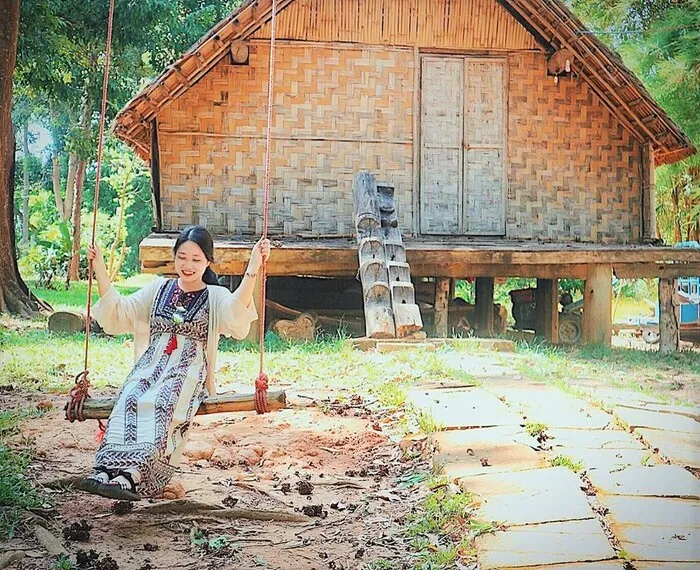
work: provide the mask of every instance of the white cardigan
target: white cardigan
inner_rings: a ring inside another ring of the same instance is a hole
[[[115,335],[129,333],[134,333],[134,357],[136,362],[150,345],[150,316],[155,298],[159,290],[166,282],[166,278],[158,278],[138,291],[126,297],[122,296],[113,285],[94,307],[92,313],[107,334]],[[208,365],[206,387],[209,395],[216,395],[216,384],[214,378],[219,339],[221,335],[242,339],[247,336],[251,323],[257,319],[257,313],[253,301],[246,307],[238,297],[237,292],[232,293],[224,287],[208,285],[209,307],[209,316],[207,354]]]

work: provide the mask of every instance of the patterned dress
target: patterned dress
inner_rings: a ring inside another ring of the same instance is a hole
[[[209,317],[209,295],[207,289],[188,293],[181,290],[175,278],[164,282],[156,294],[150,317],[150,344],[123,384],[108,422],[104,438],[96,454],[96,469],[125,470],[132,473],[141,496],[158,495],[170,480],[178,466],[191,418],[206,395],[205,382],[207,374],[207,340]]]

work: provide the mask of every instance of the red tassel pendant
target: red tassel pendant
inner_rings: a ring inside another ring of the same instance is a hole
[[[98,444],[101,444],[104,438],[106,431],[106,423],[101,420],[98,420],[98,430],[96,433],[95,438]]]
[[[173,351],[177,348],[178,344],[177,343],[177,338],[175,334],[172,334],[169,341],[167,345],[166,344],[165,352],[167,355],[171,355]]]

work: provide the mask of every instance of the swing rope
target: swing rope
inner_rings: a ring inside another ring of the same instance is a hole
[[[270,176],[271,137],[273,100],[274,92],[274,77],[277,0],[272,0],[271,31],[269,66],[267,116],[266,146],[264,180],[264,196],[262,222],[262,237],[266,239],[268,231]],[[259,323],[260,369],[255,384],[255,391],[254,402],[257,413],[262,414],[270,411],[267,401],[267,393],[269,380],[267,375],[264,371],[265,353],[264,341],[265,325],[267,262],[263,259],[261,271],[261,295]]]
[[[70,393],[70,400],[66,408],[66,417],[70,422],[79,421],[84,421],[83,412],[83,406],[85,401],[89,396],[88,392],[90,387],[88,363],[91,316],[93,273],[93,265],[91,260],[88,265],[88,279],[84,352],[84,369],[75,377],[75,384]],[[96,175],[92,221],[91,246],[95,246],[99,193],[106,115],[107,99],[114,12],[114,0],[110,0],[108,22],[105,59],[105,67],[103,79],[101,109],[98,144]],[[100,421],[100,432],[104,433],[104,424]]]

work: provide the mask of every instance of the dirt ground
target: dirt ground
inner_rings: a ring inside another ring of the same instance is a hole
[[[115,501],[64,488],[49,491],[53,506],[37,512],[37,522],[46,527],[70,554],[74,568],[102,570],[205,569],[214,568],[304,570],[367,568],[376,559],[391,560],[395,569],[414,566],[400,536],[400,523],[425,492],[409,485],[397,485],[397,478],[427,467],[419,460],[421,441],[413,442],[409,451],[388,435],[400,417],[379,410],[357,395],[341,404],[332,400],[317,406],[313,394],[292,391],[288,409],[262,416],[251,413],[223,414],[196,417],[180,472],[173,481],[183,486],[186,512],[155,515],[147,510],[163,500],[140,501],[126,514],[115,514]],[[63,399],[15,391],[3,396],[3,408],[52,404],[53,408],[44,417],[25,420],[16,445],[34,444],[37,455],[26,476],[43,483],[80,474],[89,469],[96,446],[96,421],[70,424],[63,419]],[[21,550],[25,557],[10,568],[32,570],[56,568],[54,559],[38,548],[29,524],[25,536],[0,546],[0,551]],[[194,502],[223,507],[272,511],[304,517],[304,522],[282,522],[224,518],[217,511],[193,510]]]

